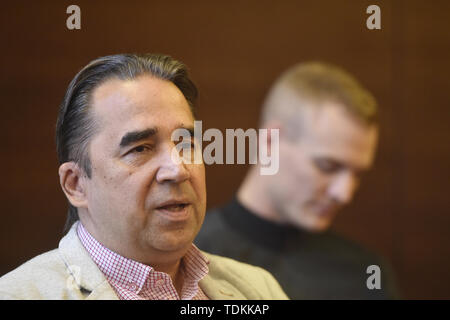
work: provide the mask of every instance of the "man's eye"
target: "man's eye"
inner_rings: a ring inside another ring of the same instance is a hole
[[[342,168],[342,166],[338,163],[337,162],[324,159],[315,159],[314,162],[317,168],[323,172],[326,173],[332,173],[336,172]]]
[[[141,145],[136,147],[131,150],[130,149],[130,153],[143,153],[149,151],[153,150],[152,149],[152,147],[150,146],[145,145]]]
[[[147,149],[143,146],[141,146],[134,148],[134,150],[132,151],[139,153],[143,152]]]

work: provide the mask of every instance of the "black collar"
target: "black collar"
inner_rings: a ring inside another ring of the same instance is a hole
[[[261,245],[276,250],[286,248],[289,244],[289,240],[294,237],[298,237],[302,232],[291,226],[275,223],[262,218],[250,211],[241,204],[235,196],[234,196],[231,202],[221,210],[225,221],[236,231],[240,233],[244,236]]]

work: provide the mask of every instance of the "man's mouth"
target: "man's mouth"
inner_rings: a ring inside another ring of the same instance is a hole
[[[159,212],[164,219],[174,222],[178,222],[183,221],[189,218],[191,211],[191,206],[190,202],[182,200],[180,201],[172,201],[174,200],[163,203],[156,208],[157,212]]]
[[[334,215],[334,214],[338,208],[337,205],[328,205],[326,206],[320,207],[318,211],[319,216],[325,217]]]
[[[185,203],[182,203],[178,204],[171,204],[158,207],[157,209],[164,210],[174,211],[174,212],[183,210],[189,204]]]

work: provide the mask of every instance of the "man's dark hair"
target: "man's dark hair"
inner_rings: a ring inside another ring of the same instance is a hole
[[[194,105],[198,94],[196,86],[190,79],[185,65],[169,56],[160,54],[120,54],[97,58],[87,65],[73,78],[68,87],[59,111],[56,126],[56,145],[59,164],[72,161],[78,164],[90,179],[92,173],[88,149],[89,141],[98,128],[95,124],[95,120],[91,111],[91,102],[93,91],[103,83],[108,80],[115,78],[123,80],[132,80],[142,75],[147,74],[160,79],[169,81],[176,85],[183,94],[194,113]],[[77,208],[69,203],[69,207],[64,232],[68,231],[73,223],[79,219]]]

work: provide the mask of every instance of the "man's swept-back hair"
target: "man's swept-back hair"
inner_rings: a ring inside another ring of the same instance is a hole
[[[275,118],[279,120],[287,119],[288,122],[294,122],[293,115],[298,114],[297,110],[286,110],[285,106],[280,105],[277,100],[278,94],[285,88],[287,88],[301,99],[301,104],[308,105],[319,106],[321,102],[329,101],[337,103],[366,124],[372,124],[377,122],[377,102],[373,95],[366,89],[350,74],[341,68],[334,65],[320,62],[307,62],[295,65],[284,72],[274,83],[264,103],[262,117],[262,122],[264,123]]]
[[[123,80],[131,80],[145,74],[171,82],[178,87],[186,99],[194,115],[194,107],[197,96],[197,88],[189,77],[186,66],[182,63],[166,55],[158,54],[118,54],[98,58],[92,61],[87,65],[73,78],[68,87],[64,98],[59,110],[56,126],[56,145],[59,164],[72,161],[78,164],[88,177],[91,178],[91,164],[88,149],[89,141],[98,128],[95,124],[95,120],[91,108],[93,91],[105,81],[115,78]],[[65,233],[74,222],[79,219],[77,209],[69,203],[68,215],[64,229]]]

